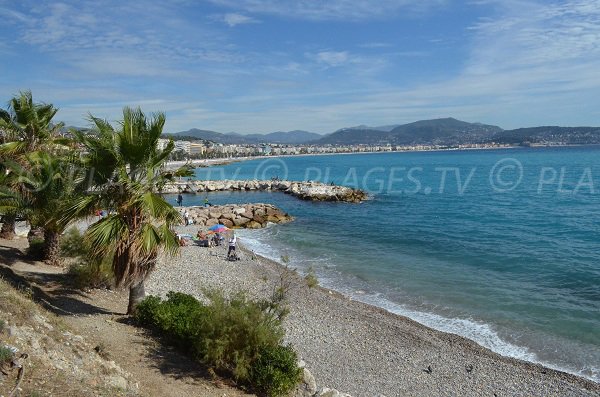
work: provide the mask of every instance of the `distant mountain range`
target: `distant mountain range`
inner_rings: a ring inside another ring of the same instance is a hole
[[[275,132],[267,134],[255,134],[245,135],[232,132],[225,134],[213,131],[194,129],[179,132],[171,136],[181,139],[185,137],[227,144],[256,144],[263,143],[286,144],[347,145],[365,144],[372,145],[433,145],[448,146],[497,142],[507,144],[536,144],[551,143],[574,144],[600,144],[600,127],[567,127],[549,126],[504,130],[497,126],[478,123],[470,123],[451,118],[439,118],[441,119],[423,120],[406,124],[375,127],[359,126],[340,129],[330,134],[324,135],[298,130],[286,132]]]

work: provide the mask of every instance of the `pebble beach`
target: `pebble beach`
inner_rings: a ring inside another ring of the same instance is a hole
[[[188,293],[201,298],[204,288],[216,288],[229,293],[244,291],[252,298],[268,298],[281,283],[282,276],[289,286],[287,300],[290,312],[284,322],[286,341],[292,344],[320,386],[326,386],[356,396],[600,396],[600,384],[580,377],[551,369],[540,365],[501,356],[463,337],[431,329],[409,319],[363,303],[352,300],[338,293],[319,287],[310,287],[301,275],[288,271],[280,264],[256,255],[244,249],[243,240],[238,250],[241,261],[226,261],[227,246],[208,248],[192,245],[182,247],[178,256],[173,258],[162,258],[156,269],[147,280],[146,289],[147,294],[163,296],[170,290]],[[197,226],[179,227],[178,232],[196,235]]]

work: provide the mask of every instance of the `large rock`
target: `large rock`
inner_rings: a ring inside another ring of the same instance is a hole
[[[219,221],[220,223],[229,228],[232,228],[234,225],[233,221],[229,219],[224,218],[220,218]]]
[[[256,221],[252,220],[246,224],[246,228],[253,229],[259,229],[263,227],[263,224],[260,223]]]
[[[219,223],[219,220],[214,218],[210,218],[205,222],[205,226],[210,227],[215,225]]]
[[[250,223],[251,219],[241,216],[234,218],[233,222],[235,226],[236,226],[240,227],[246,225],[249,221]]]
[[[302,368],[303,372],[302,376],[302,380],[292,395],[294,397],[313,397],[318,391],[316,382],[314,377],[307,368]]]

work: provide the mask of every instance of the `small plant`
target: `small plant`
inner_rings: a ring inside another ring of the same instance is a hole
[[[6,322],[4,320],[0,319],[0,333],[4,332],[4,331],[6,327]]]
[[[308,269],[307,273],[304,278],[308,287],[313,288],[319,285],[318,279],[314,269],[311,265]]]
[[[80,260],[74,263],[69,266],[68,273],[77,288],[111,288],[114,284],[114,274],[112,270],[112,264],[109,257],[102,260],[89,258]]]
[[[84,238],[78,228],[72,227],[66,231],[61,239],[61,243],[60,247],[62,255],[66,257],[76,258],[81,257],[86,257],[89,253],[89,246],[85,243]]]
[[[10,363],[13,359],[14,358],[14,354],[13,350],[6,346],[0,346],[0,367],[4,364]]]
[[[103,259],[98,259],[93,257],[89,244],[81,233],[76,227],[71,227],[65,234],[61,240],[61,253],[63,256],[76,259],[69,267],[68,273],[76,287],[81,288],[111,288],[114,283],[114,274],[112,270],[112,263],[108,255]]]
[[[107,351],[106,347],[104,343],[100,342],[97,346],[94,347],[94,351],[102,358],[106,360],[109,358],[109,355]]]
[[[272,347],[265,347],[261,349],[259,356],[252,368],[251,375],[251,380],[256,389],[265,393],[269,396],[284,396],[289,394],[295,387],[301,379],[302,369],[297,366],[297,354],[290,345],[284,346],[279,345]]]

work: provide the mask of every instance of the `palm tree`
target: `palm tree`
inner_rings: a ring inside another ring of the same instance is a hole
[[[14,177],[0,190],[0,211],[4,211],[21,214],[28,219],[33,229],[40,229],[44,237],[41,259],[52,265],[60,265],[60,238],[67,225],[66,214],[70,207],[68,203],[77,197],[78,192],[75,188],[81,179],[82,173],[73,158],[64,156],[60,157],[46,152],[32,152],[25,155],[20,162],[6,160],[4,164]]]
[[[115,280],[118,287],[129,287],[128,315],[133,313],[137,305],[145,296],[144,281],[155,265],[160,251],[173,255],[179,250],[178,240],[172,228],[181,221],[180,214],[157,193],[158,188],[173,177],[189,175],[190,169],[187,165],[174,172],[165,171],[164,166],[174,147],[172,140],[163,151],[156,148],[165,122],[164,113],[155,113],[149,121],[140,109],[123,109],[123,119],[116,130],[106,121],[90,116],[96,130],[93,135],[74,131],[75,138],[83,147],[86,154],[83,160],[88,171],[87,180],[91,185],[88,190],[89,194],[79,199],[71,208],[70,218],[88,214],[100,208],[108,209],[110,214],[90,226],[85,235],[96,257],[111,256]]]
[[[31,91],[23,91],[9,101],[8,111],[0,110],[0,160],[19,161],[27,153],[39,150],[54,150],[61,141],[59,137],[59,131],[63,127],[63,123],[52,124],[52,120],[58,110],[52,104],[34,103]],[[10,212],[3,212],[3,224],[0,233],[1,238],[13,239],[15,232],[15,221],[17,214]]]

